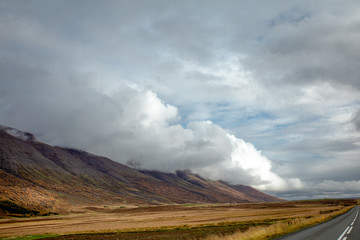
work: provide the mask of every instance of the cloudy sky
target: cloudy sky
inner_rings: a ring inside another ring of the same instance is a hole
[[[60,0],[0,0],[0,124],[32,132],[42,141],[55,145],[75,147],[108,157],[122,163],[131,163],[141,168],[162,170],[171,172],[178,169],[188,169],[212,179],[223,179],[235,184],[247,184],[274,195],[288,199],[360,196],[360,3],[356,0],[343,1],[323,0],[255,1],[251,0],[223,1],[113,0]]]

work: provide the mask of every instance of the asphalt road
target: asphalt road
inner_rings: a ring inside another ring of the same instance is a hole
[[[360,220],[359,211],[360,207],[358,206],[352,209],[348,212],[329,221],[323,223],[300,231],[277,239],[279,240],[338,240],[360,240]]]

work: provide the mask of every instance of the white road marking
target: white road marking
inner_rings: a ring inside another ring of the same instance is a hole
[[[345,240],[348,238],[343,236],[346,234],[350,234],[353,228],[353,224],[354,224],[357,218],[359,211],[360,210],[358,210],[354,219],[352,222],[344,231],[338,238],[337,240]]]
[[[348,230],[349,229],[349,225],[345,230],[339,237],[337,240],[339,240],[343,239],[343,237]]]

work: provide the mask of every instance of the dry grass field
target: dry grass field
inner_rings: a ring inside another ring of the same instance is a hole
[[[69,214],[65,215],[25,218],[6,218],[0,219],[0,239],[34,239],[48,235],[59,235],[50,239],[180,239],[198,239],[202,238],[221,239],[225,235],[229,235],[239,232],[243,232],[251,228],[262,226],[267,226],[292,221],[298,221],[304,219],[317,219],[324,220],[341,211],[345,211],[358,203],[354,200],[318,200],[316,201],[305,201],[270,203],[244,204],[171,205],[153,206],[105,206],[77,207],[72,209]],[[20,238],[12,238],[17,235]],[[27,235],[37,235],[32,237]]]

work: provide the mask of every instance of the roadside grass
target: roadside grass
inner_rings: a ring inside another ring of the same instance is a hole
[[[320,215],[312,217],[306,218],[297,218],[279,222],[269,226],[258,226],[250,228],[246,231],[239,231],[231,235],[212,235],[206,238],[206,240],[266,240],[271,239],[285,235],[320,223],[331,219],[337,216],[345,213],[350,210],[354,206],[347,206],[335,211],[328,213],[323,214],[321,211]]]

